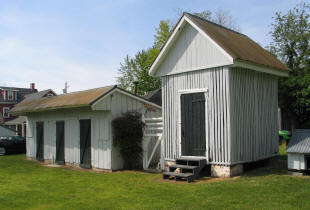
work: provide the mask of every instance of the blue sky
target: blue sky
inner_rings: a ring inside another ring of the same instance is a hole
[[[153,42],[155,29],[162,19],[170,19],[176,22],[178,9],[193,12],[199,12],[207,9],[213,11],[220,9],[227,11],[234,17],[241,28],[241,32],[247,35],[264,46],[268,45],[270,38],[268,32],[275,12],[280,11],[285,12],[301,1],[287,0],[262,0],[258,1],[250,0],[233,0],[229,1],[217,0],[158,0],[154,1],[144,0],[115,0],[111,1],[97,0],[19,0],[1,0],[0,9],[0,85],[23,87],[28,87],[30,82],[34,82],[39,90],[51,88],[60,94],[66,80],[70,85],[69,91],[74,91],[116,84],[117,70],[126,55],[134,55],[138,50],[150,47]]]

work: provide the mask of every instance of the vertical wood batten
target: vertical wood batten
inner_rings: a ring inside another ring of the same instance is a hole
[[[206,123],[208,134],[206,135],[208,138],[207,152],[211,162],[220,162],[223,164],[229,164],[228,161],[230,158],[230,149],[228,148],[230,136],[227,126],[228,122],[228,115],[230,112],[228,105],[228,94],[227,92],[229,87],[227,83],[228,79],[228,68],[224,67],[215,68],[202,70],[183,73],[173,75],[169,75],[162,77],[163,103],[164,133],[164,143],[165,151],[164,158],[167,160],[172,160],[179,156],[180,153],[179,148],[180,136],[178,136],[178,129],[180,129],[179,122],[179,93],[180,90],[202,89],[208,89],[209,91],[206,101],[208,109],[206,112],[208,113],[207,118],[208,122]]]
[[[232,151],[234,154],[232,155],[234,163],[255,161],[261,159],[269,157],[276,154],[278,150],[277,145],[277,125],[277,77],[262,73],[260,73],[246,69],[236,68],[230,68],[230,94],[231,98],[230,109],[233,110],[230,121],[232,126],[231,144],[235,145]]]

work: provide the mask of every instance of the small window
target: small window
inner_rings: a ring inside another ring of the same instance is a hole
[[[13,100],[13,91],[8,91],[8,100]]]
[[[51,93],[48,93],[47,96],[48,97],[50,97],[55,96]]]
[[[9,118],[10,117],[9,112],[10,108],[8,107],[3,107],[3,118]]]

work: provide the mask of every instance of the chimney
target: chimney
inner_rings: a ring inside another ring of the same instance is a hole
[[[134,95],[137,95],[138,87],[138,83],[140,82],[137,81],[135,81],[133,82],[134,86]]]
[[[31,90],[35,90],[35,83],[30,83],[30,88]]]

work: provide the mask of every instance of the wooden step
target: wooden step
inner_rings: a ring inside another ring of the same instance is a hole
[[[198,161],[207,160],[205,158],[197,157],[178,157],[180,158],[176,158],[176,160],[187,161]]]
[[[185,165],[177,164],[173,164],[168,167],[172,168],[176,168],[189,169],[195,169],[200,167],[198,166],[193,166]]]
[[[191,173],[183,173],[167,172],[163,172],[163,179],[167,179],[172,176],[173,177],[174,177],[177,182],[178,178],[184,178],[188,181],[186,182],[190,182],[194,181],[195,176]]]

